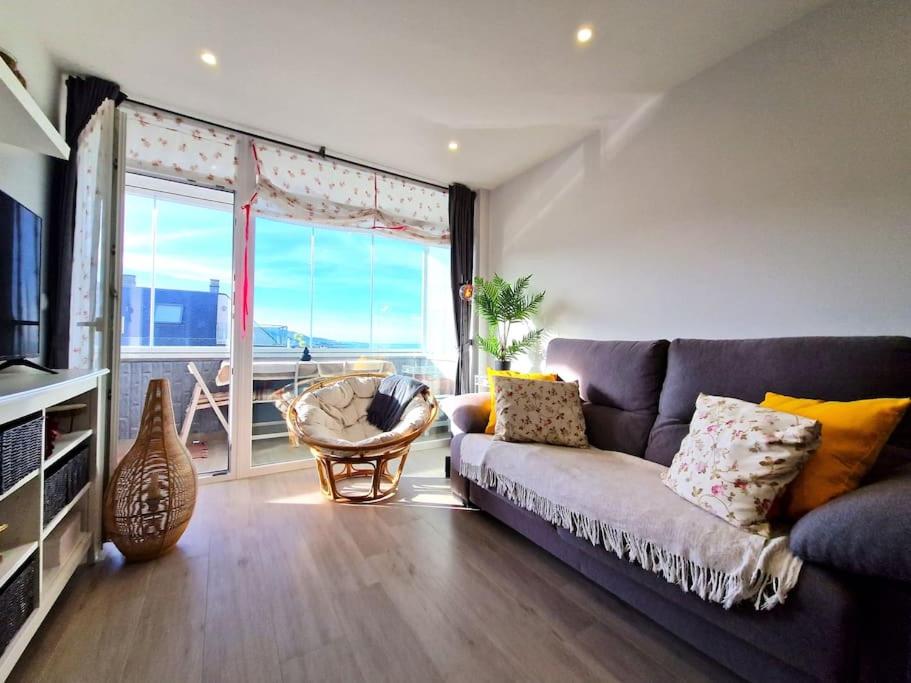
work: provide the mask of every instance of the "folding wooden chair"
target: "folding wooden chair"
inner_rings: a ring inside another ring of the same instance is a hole
[[[228,391],[211,392],[194,362],[189,362],[186,367],[195,380],[195,385],[187,408],[180,432],[180,437],[184,444],[187,444],[193,420],[197,410],[211,408],[222,425],[228,435],[230,435],[230,429],[227,421],[220,408],[229,405],[230,395]]]

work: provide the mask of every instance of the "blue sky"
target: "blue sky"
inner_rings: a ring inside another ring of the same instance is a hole
[[[259,218],[256,223],[254,306],[253,317],[257,325],[286,325],[293,331],[342,341],[367,342],[370,337],[371,240],[374,253],[373,341],[376,347],[420,346],[424,327],[421,319],[425,247],[421,244],[365,233],[311,227]],[[230,210],[159,200],[154,255],[156,287],[208,291],[210,278],[220,279],[222,293],[231,293],[232,219]],[[153,212],[153,198],[130,193],[126,198],[125,222],[124,273],[136,275],[138,286],[151,286],[153,260],[151,227]],[[435,247],[427,249],[432,293],[428,302],[428,323],[438,327],[448,323],[439,316],[451,316],[451,304],[447,312],[448,283],[439,275],[448,268],[448,249]],[[315,271],[311,276],[311,235],[313,244]],[[311,282],[314,289],[311,331]]]

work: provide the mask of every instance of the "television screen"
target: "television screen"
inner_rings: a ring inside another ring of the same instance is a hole
[[[36,215],[4,193],[0,192],[0,359],[24,358],[38,356],[39,348],[41,241],[41,219]]]

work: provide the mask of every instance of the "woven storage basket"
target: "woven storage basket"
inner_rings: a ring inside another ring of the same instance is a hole
[[[44,420],[41,414],[26,417],[7,427],[0,434],[0,493],[4,493],[13,487],[20,480],[40,467],[42,459],[42,452]]]
[[[4,651],[36,606],[38,560],[38,554],[34,553],[29,560],[24,563],[0,591],[0,652]]]
[[[46,473],[44,485],[44,525],[47,526],[54,518],[82,489],[89,482],[89,469],[88,446],[86,445],[61,462],[57,463]]]

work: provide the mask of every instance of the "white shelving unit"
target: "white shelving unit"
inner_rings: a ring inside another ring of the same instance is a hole
[[[70,150],[64,139],[37,104],[6,63],[0,60],[0,120],[3,124],[0,128],[0,141],[12,145],[62,159],[68,158]]]
[[[62,509],[50,520],[45,520],[41,535],[42,542],[49,536],[68,515],[68,514],[80,504],[92,485],[87,483],[63,509]]]
[[[87,371],[69,370],[50,375],[24,369],[14,369],[0,373],[0,430],[9,423],[41,414],[47,418],[48,409],[77,399],[83,407],[73,417],[70,431],[59,436],[50,455],[0,497],[0,522],[10,526],[0,534],[0,592],[21,567],[36,558],[38,563],[36,607],[0,656],[0,681],[6,680],[22,653],[79,565],[99,558],[101,553],[101,503],[103,480],[104,397],[107,389],[107,371]],[[45,479],[84,447],[89,449],[89,480],[52,519],[44,519]]]
[[[52,456],[46,459],[43,464],[43,469],[47,470],[54,464],[63,459],[84,442],[94,433],[92,429],[84,429],[61,435],[56,442]]]

